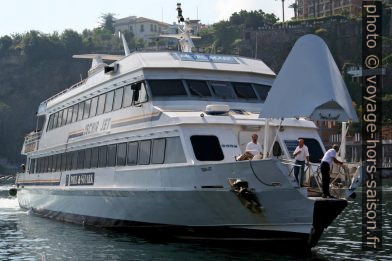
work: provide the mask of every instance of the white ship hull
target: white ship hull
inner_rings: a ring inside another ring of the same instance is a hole
[[[301,245],[310,247],[319,239],[312,238],[312,228],[314,228],[315,204],[318,200],[307,198],[300,190],[293,187],[288,176],[287,168],[277,160],[262,160],[251,163],[255,173],[254,175],[248,162],[239,162],[190,167],[178,167],[155,170],[146,170],[96,173],[96,182],[103,178],[116,180],[113,187],[81,186],[61,186],[65,182],[63,174],[59,186],[26,185],[30,182],[19,180],[18,199],[21,207],[29,209],[40,215],[64,221],[107,227],[125,227],[158,229],[179,237],[196,239],[201,238],[227,240],[281,240],[298,241]],[[252,208],[234,193],[227,180],[231,178],[240,178],[249,182],[249,188],[253,191],[260,203],[260,207]],[[144,179],[149,179],[151,184],[162,183],[163,187],[153,186],[145,187],[139,186]],[[339,208],[337,215],[345,206],[346,202],[342,200],[323,200],[338,203]],[[259,179],[268,184],[275,183],[277,186],[265,186]],[[196,177],[201,175],[207,176],[202,182]],[[182,185],[176,184],[170,185],[173,181],[177,182],[182,179]],[[203,169],[210,169],[205,173],[197,173]],[[318,227],[321,232],[324,227]]]

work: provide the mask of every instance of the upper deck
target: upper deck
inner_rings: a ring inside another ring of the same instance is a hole
[[[105,72],[104,66],[88,78],[53,96],[41,103],[38,111],[38,115],[44,115],[73,104],[76,101],[99,93],[113,86],[129,83],[144,79],[174,79],[187,78],[204,80],[208,79],[213,80],[233,80],[266,84],[271,84],[276,74],[262,61],[238,56],[172,52],[135,52],[111,64],[118,64],[118,69],[114,72]]]

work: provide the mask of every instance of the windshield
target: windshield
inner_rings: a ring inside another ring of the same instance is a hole
[[[165,99],[169,98],[180,99],[192,99],[199,98],[197,99],[216,100],[244,101],[251,102],[264,102],[267,96],[271,86],[267,85],[244,82],[211,81],[186,79],[184,80],[177,79],[175,80],[148,80],[149,87],[153,98],[156,99]]]

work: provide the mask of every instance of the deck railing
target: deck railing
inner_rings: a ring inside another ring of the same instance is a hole
[[[25,154],[31,152],[32,152],[38,149],[38,144],[42,134],[42,131],[36,132],[35,131],[26,135],[25,138],[23,146],[22,153]]]

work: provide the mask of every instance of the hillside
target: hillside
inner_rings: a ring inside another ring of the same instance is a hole
[[[113,33],[112,28],[103,22],[102,27],[84,31],[80,34],[71,30],[67,30],[62,33],[44,34],[36,31],[0,37],[0,159],[6,159],[15,164],[19,164],[24,160],[20,153],[24,135],[35,128],[35,113],[41,101],[79,81],[81,77],[85,77],[90,65],[89,61],[71,59],[72,54],[89,53],[107,53],[118,54],[122,53],[121,41]],[[242,11],[233,15],[229,21],[220,22],[201,32],[203,39],[195,43],[207,52],[218,53],[230,53],[253,57],[255,30],[260,27],[264,28],[275,25],[278,20],[273,14],[264,14],[261,10],[252,12]],[[277,72],[295,41],[300,35],[308,32],[286,34],[283,29],[283,33],[274,34],[276,38],[266,37],[274,31],[268,30],[263,31],[263,38],[259,38],[259,47],[257,56],[262,59]],[[319,35],[325,38],[338,62],[341,67],[347,63],[358,63],[358,54],[360,43],[356,35],[352,33],[352,38],[347,38],[343,41],[336,37],[332,29],[320,30]],[[347,77],[347,84],[354,100],[360,102],[360,88],[358,84],[352,82]],[[131,50],[146,47],[146,44],[133,38],[131,34],[126,34]],[[390,99],[385,105],[388,110],[386,121],[391,121],[392,115],[392,94]],[[385,90],[391,93],[392,78],[388,75],[385,82],[386,86]],[[339,26],[335,24],[333,28],[339,31]]]

